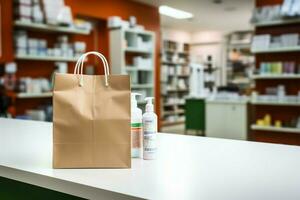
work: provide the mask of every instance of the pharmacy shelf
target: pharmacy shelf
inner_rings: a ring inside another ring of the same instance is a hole
[[[300,74],[284,74],[280,75],[252,75],[251,78],[254,79],[300,79]]]
[[[48,61],[60,61],[71,62],[75,62],[79,59],[74,57],[67,58],[69,57],[64,57],[48,56],[41,56],[25,55],[16,55],[15,58],[19,60],[31,60]]]
[[[179,105],[179,106],[186,105],[183,103],[165,103],[163,104],[165,107],[169,107]]]
[[[165,111],[163,112],[164,116],[170,115],[183,114],[184,114],[185,111],[183,110],[177,110],[175,111]]]
[[[189,78],[190,76],[191,75],[181,74],[176,74],[175,76],[179,77],[180,78]]]
[[[283,47],[270,49],[258,50],[251,50],[252,53],[256,54],[271,53],[279,53],[292,52],[296,52],[300,51],[300,46],[296,46],[294,47]]]
[[[267,126],[251,125],[251,129],[254,130],[261,131],[265,131],[280,132],[295,133],[299,133],[300,135],[300,130],[299,128],[295,128],[281,127]]]
[[[125,67],[126,71],[153,71],[153,69],[151,68],[142,68],[131,66],[127,66]]]
[[[49,32],[56,32],[69,33],[76,34],[89,35],[90,33],[90,31],[89,30],[85,30],[72,27],[64,27],[55,25],[51,25],[39,23],[25,22],[19,21],[15,21],[14,24],[14,26],[23,28],[27,29],[38,30]]]
[[[182,120],[178,120],[180,121],[169,122],[167,121],[163,121],[162,124],[164,126],[169,126],[182,124],[186,121]]]
[[[48,98],[53,96],[52,92],[46,92],[44,93],[18,93],[17,92],[16,97],[21,99],[30,98]]]
[[[174,54],[187,55],[189,55],[189,52],[182,51],[178,51],[170,50],[166,49],[168,50],[164,50],[164,52]]]
[[[180,93],[184,92],[188,92],[190,90],[186,89],[169,89],[166,91],[171,93],[182,92]]]
[[[132,47],[129,47],[125,48],[125,50],[126,52],[135,53],[148,54],[152,54],[152,51],[148,50],[141,49],[139,48]]]
[[[264,101],[251,101],[251,104],[256,105],[263,105],[278,106],[300,106],[300,102],[280,102]]]
[[[188,65],[188,63],[176,62],[174,62],[162,61],[162,64],[169,65]]]
[[[153,85],[151,84],[133,84],[132,83],[131,88],[136,89],[140,89],[141,88],[145,89],[149,88],[153,88]]]
[[[294,24],[300,23],[300,18],[297,18],[293,19],[284,19],[269,21],[254,23],[253,24],[254,26],[259,27],[277,26],[281,25]]]

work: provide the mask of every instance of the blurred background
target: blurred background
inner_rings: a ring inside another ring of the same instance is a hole
[[[112,74],[130,74],[132,92],[143,94],[138,102],[140,108],[144,109],[146,96],[154,96],[156,112],[159,117],[159,128],[161,132],[233,139],[300,145],[300,46],[299,42],[300,24],[300,1],[296,0],[158,0],[109,0],[0,0],[0,116],[26,120],[52,121],[52,78],[54,73],[73,73],[74,65],[81,54],[88,51],[99,51],[108,58]],[[85,64],[85,74],[104,74],[100,63],[95,57],[89,57]]]

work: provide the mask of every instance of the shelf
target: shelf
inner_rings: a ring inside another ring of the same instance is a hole
[[[294,47],[283,47],[270,49],[260,50],[254,50],[252,51],[251,49],[251,52],[256,54],[269,53],[276,53],[291,52],[296,52],[300,51],[300,46],[296,46]]]
[[[251,83],[250,79],[246,78],[241,78],[237,79],[234,79],[230,81],[230,83],[239,85],[246,84],[250,84]]]
[[[90,31],[88,30],[84,30],[72,27],[65,27],[53,25],[44,24],[40,23],[25,22],[19,21],[15,21],[14,24],[14,26],[28,29],[45,31],[48,32],[59,32],[66,33],[79,34],[86,35],[90,34]]]
[[[163,126],[168,126],[182,124],[186,121],[183,120],[181,120],[179,121],[170,122],[164,121],[162,123]]]
[[[175,54],[187,55],[190,53],[188,52],[182,51],[168,50],[164,50],[164,52]]]
[[[166,91],[169,92],[173,92],[171,93],[178,92],[187,92],[190,90],[186,89],[170,89]]]
[[[172,62],[162,61],[162,64],[167,65],[188,65],[188,63]]]
[[[279,106],[300,106],[300,102],[280,102],[264,101],[251,101],[251,104],[256,105],[264,105]]]
[[[250,49],[251,47],[251,43],[238,43],[234,44],[228,44],[228,49],[232,50],[233,49]]]
[[[252,75],[251,78],[254,79],[300,79],[300,74],[284,74],[280,75]]]
[[[125,48],[125,50],[126,52],[135,53],[150,54],[152,54],[152,51],[148,50],[141,49],[139,48],[132,47],[129,47]]]
[[[300,23],[300,18],[297,18],[293,19],[288,19],[284,20],[284,19],[269,21],[254,23],[253,24],[254,26],[259,27],[275,26],[282,25],[293,24]]]
[[[170,115],[183,114],[184,114],[184,110],[178,110],[174,111],[164,111],[163,115],[164,113],[164,116]]]
[[[60,61],[71,62],[75,62],[79,59],[77,58],[60,57],[48,56],[40,56],[24,55],[16,55],[15,58],[21,60],[31,60],[48,61]]]
[[[163,103],[163,106],[167,107],[174,106],[178,105],[179,106],[185,105],[185,103]]]
[[[149,68],[142,68],[130,66],[127,66],[125,67],[126,71],[153,71],[153,69]]]
[[[132,88],[136,89],[143,88],[153,88],[153,85],[151,84],[132,84],[131,87]]]
[[[178,75],[179,74],[175,75],[180,78],[189,78],[191,76],[189,75],[182,75],[184,74]]]
[[[298,128],[281,127],[267,126],[251,125],[251,129],[253,130],[264,131],[281,132],[294,133],[300,133],[300,129]]]
[[[21,99],[30,98],[47,98],[52,97],[52,92],[46,92],[44,93],[18,93],[17,92],[16,97]]]

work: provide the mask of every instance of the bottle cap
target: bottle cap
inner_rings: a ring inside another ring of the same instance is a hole
[[[141,94],[137,93],[131,93],[131,107],[134,108],[132,107],[137,107],[137,103],[136,96],[141,96]]]
[[[155,97],[146,97],[145,99],[147,102],[145,111],[148,112],[153,112],[154,110],[153,104],[152,101],[154,98]]]

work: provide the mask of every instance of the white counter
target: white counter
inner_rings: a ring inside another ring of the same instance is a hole
[[[40,122],[0,119],[0,176],[9,178],[70,194],[91,199],[128,199],[136,197],[150,199],[188,199],[207,199],[212,200],[219,199],[240,200],[253,199],[274,200],[279,199],[300,200],[300,147],[218,139],[189,136],[165,134],[159,134],[159,155],[156,161],[146,161],[139,159],[133,159],[132,169],[52,169],[52,124]]]

